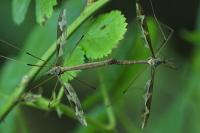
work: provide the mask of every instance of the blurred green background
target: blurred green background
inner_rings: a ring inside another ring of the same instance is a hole
[[[113,66],[83,71],[77,77],[97,88],[97,90],[92,90],[76,81],[71,81],[80,99],[87,117],[91,118],[93,123],[88,125],[88,127],[84,127],[76,120],[63,115],[60,119],[55,111],[49,112],[26,106],[20,106],[12,111],[0,125],[0,132],[5,133],[23,132],[38,133],[48,132],[49,133],[61,132],[70,133],[100,133],[104,132],[135,133],[140,132],[141,114],[141,110],[143,107],[143,94],[145,89],[146,81],[150,78],[149,69],[142,65],[136,66]],[[162,58],[171,59],[177,67],[176,71],[160,65],[156,72],[151,113],[147,126],[144,131],[148,133],[199,133],[200,129],[199,125],[200,121],[200,106],[199,102],[200,98],[200,51],[199,47],[200,39],[200,4],[198,0],[189,1],[185,0],[170,0],[166,1],[158,0],[152,0],[154,5],[155,12],[160,22],[172,27],[175,31],[166,48],[158,55]],[[25,20],[18,26],[12,19],[12,1],[0,0],[0,39],[8,41],[24,49],[29,49],[29,51],[41,55],[49,45],[56,40],[56,15],[53,15],[46,25],[50,25],[44,27],[36,23],[35,10],[35,1],[31,1]],[[145,59],[150,56],[149,49],[145,48],[136,22],[135,11],[135,1],[131,0],[112,0],[97,12],[95,16],[114,10],[119,10],[126,16],[128,25],[128,30],[123,40],[119,43],[118,48],[114,49],[110,57],[121,59]],[[8,96],[11,91],[11,87],[20,81],[21,74],[20,69],[30,69],[19,64],[18,65],[19,70],[14,67],[10,66],[6,60],[0,58],[0,101],[3,105],[3,98],[8,97],[2,94],[6,91]],[[86,4],[85,0],[70,0],[62,1],[60,0],[54,10],[57,11],[66,6],[69,17],[69,23],[73,22],[75,18],[79,16],[80,12],[85,8]],[[145,13],[150,16],[148,19],[151,36],[156,48],[163,40],[163,39],[154,20],[149,2],[143,1]],[[0,45],[0,54],[5,56],[14,57],[23,54],[4,45]],[[50,98],[53,83],[42,85],[44,96]],[[123,95],[123,90],[127,88],[134,78],[135,80],[127,92]],[[68,104],[67,99],[63,97],[63,102]],[[35,84],[39,83],[41,79],[38,78]],[[107,99],[111,104],[107,106]],[[14,61],[9,64],[15,64]],[[166,35],[168,33],[165,28]],[[75,33],[75,36],[79,33]]]

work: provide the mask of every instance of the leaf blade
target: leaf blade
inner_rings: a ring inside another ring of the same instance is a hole
[[[13,19],[16,24],[20,24],[24,21],[26,13],[27,13],[28,8],[31,1],[29,0],[13,0],[12,3],[12,11]]]
[[[50,18],[53,12],[53,7],[57,4],[56,0],[36,0],[36,19],[39,24],[44,24],[47,20],[48,19]]]
[[[84,50],[88,58],[95,59],[104,58],[102,57],[106,56],[111,53],[112,49],[117,47],[118,42],[123,39],[123,37],[127,29],[126,30],[127,23],[125,22],[125,18],[121,13],[120,11],[113,11],[104,15],[99,16],[96,21],[92,24],[90,28],[80,43],[81,48]]]

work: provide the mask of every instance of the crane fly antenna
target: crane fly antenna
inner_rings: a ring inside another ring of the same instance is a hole
[[[31,64],[26,64],[27,66],[36,67],[49,67],[51,66],[43,65]]]
[[[26,54],[36,59],[41,61],[46,62],[46,61],[42,59],[37,56],[32,54],[29,52],[25,52],[21,49],[19,47],[15,46],[9,42],[8,42],[4,40],[0,39],[0,43],[1,41],[3,45],[4,44],[13,48],[18,51],[24,52]]]
[[[47,67],[49,66],[39,65],[27,64],[18,60],[12,58],[2,55],[0,55],[0,58],[6,59],[7,60],[14,61],[20,64],[30,66],[43,67]]]
[[[26,52],[26,54],[31,56],[32,57],[42,61],[44,62],[46,61],[42,59],[28,52]]]
[[[42,65],[28,64],[25,63],[15,59],[2,55],[0,55],[0,58],[2,58],[7,60],[14,61],[20,64],[34,67],[50,67],[48,66]]]

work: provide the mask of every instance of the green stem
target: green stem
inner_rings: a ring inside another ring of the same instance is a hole
[[[109,98],[108,94],[106,90],[106,88],[103,82],[102,81],[103,79],[101,78],[103,78],[100,72],[99,73],[100,80],[101,86],[101,90],[104,102],[104,103],[106,110],[108,118],[108,122],[109,120],[108,124],[101,125],[103,128],[108,130],[109,131],[114,131],[116,124],[115,116],[113,111],[112,108]]]
[[[35,100],[34,102],[30,101],[32,102],[23,102],[22,104],[26,105],[27,106],[33,107],[39,109],[47,111],[56,110],[56,108],[60,108],[63,114],[66,114],[64,115],[68,116],[72,118],[75,118],[74,111],[73,112],[72,108],[69,107],[64,105],[64,104],[59,103],[54,106],[51,108],[49,108],[49,100],[42,97],[40,97],[36,99]]]
[[[65,88],[61,87],[58,94],[56,98],[56,102],[59,103],[60,103],[61,100],[64,95],[64,89]]]
[[[49,111],[56,111],[57,107],[58,108],[61,110],[62,114],[71,118],[76,119],[76,117],[74,113],[74,110],[71,108],[61,103],[56,104],[56,105],[51,108],[49,108],[49,99],[46,99],[42,97],[36,98],[34,102],[24,102],[21,104],[28,106],[42,110]],[[110,127],[112,126],[105,125],[95,120],[91,119],[88,117],[86,117],[86,119],[89,125],[92,125],[90,126],[95,127],[102,130],[109,131],[114,128]]]
[[[0,113],[0,121],[2,121],[18,102],[20,98],[25,91],[26,86],[28,85],[29,81],[35,77],[40,70],[42,68],[33,67],[35,68],[30,69],[30,70],[27,74],[23,76],[22,80],[18,86],[14,89],[12,94],[9,97],[5,103],[1,108]],[[86,7],[85,9],[77,19],[70,25],[68,29],[67,36],[73,35],[71,34],[86,20],[99,9],[107,3],[110,1],[108,0],[98,0],[98,1],[91,5]],[[48,60],[54,54],[55,50],[56,42],[52,45],[49,46],[51,46],[45,53],[41,58],[45,60]],[[37,64],[39,65],[43,65],[44,63],[45,62],[38,61]]]
[[[107,114],[108,116],[109,124],[106,125],[107,129],[114,130],[116,125],[115,117],[113,112],[111,104],[109,98],[108,94],[106,90],[105,86],[103,86],[101,87],[102,95],[104,100],[104,104],[106,107]]]
[[[120,109],[117,110],[117,113],[116,113],[119,120],[119,124],[120,122],[121,124],[124,128],[126,132],[127,133],[140,133],[140,131],[137,126],[136,126],[134,122],[131,121],[129,116],[127,116],[125,111],[120,108]]]

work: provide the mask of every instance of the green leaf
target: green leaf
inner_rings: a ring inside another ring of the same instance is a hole
[[[53,5],[54,7],[57,3],[56,0],[36,0],[36,19],[38,23],[43,24],[50,18],[53,12]]]
[[[198,31],[188,32],[190,31],[184,30],[182,31],[181,32],[181,36],[188,41],[194,44],[198,45],[200,41],[200,32]]]
[[[102,57],[106,56],[111,53],[112,49],[117,47],[117,43],[118,44],[120,40],[122,40],[125,33],[127,29],[126,30],[127,23],[124,21],[126,20],[124,16],[122,15],[120,11],[113,11],[104,15],[99,16],[97,19],[91,26],[80,43],[80,45],[85,52],[87,57],[93,59],[104,58]]]
[[[84,62],[84,53],[81,49],[80,47],[77,47],[75,51],[65,60],[64,65],[65,66],[73,66],[77,65],[85,63]],[[66,82],[73,79],[73,77],[75,77],[78,73],[79,72],[81,71],[79,70],[75,71],[66,72],[61,76],[62,80]]]
[[[30,0],[13,0],[12,3],[12,12],[13,18],[15,23],[20,24],[24,21],[26,13],[27,13],[27,10],[29,6],[30,2]]]

